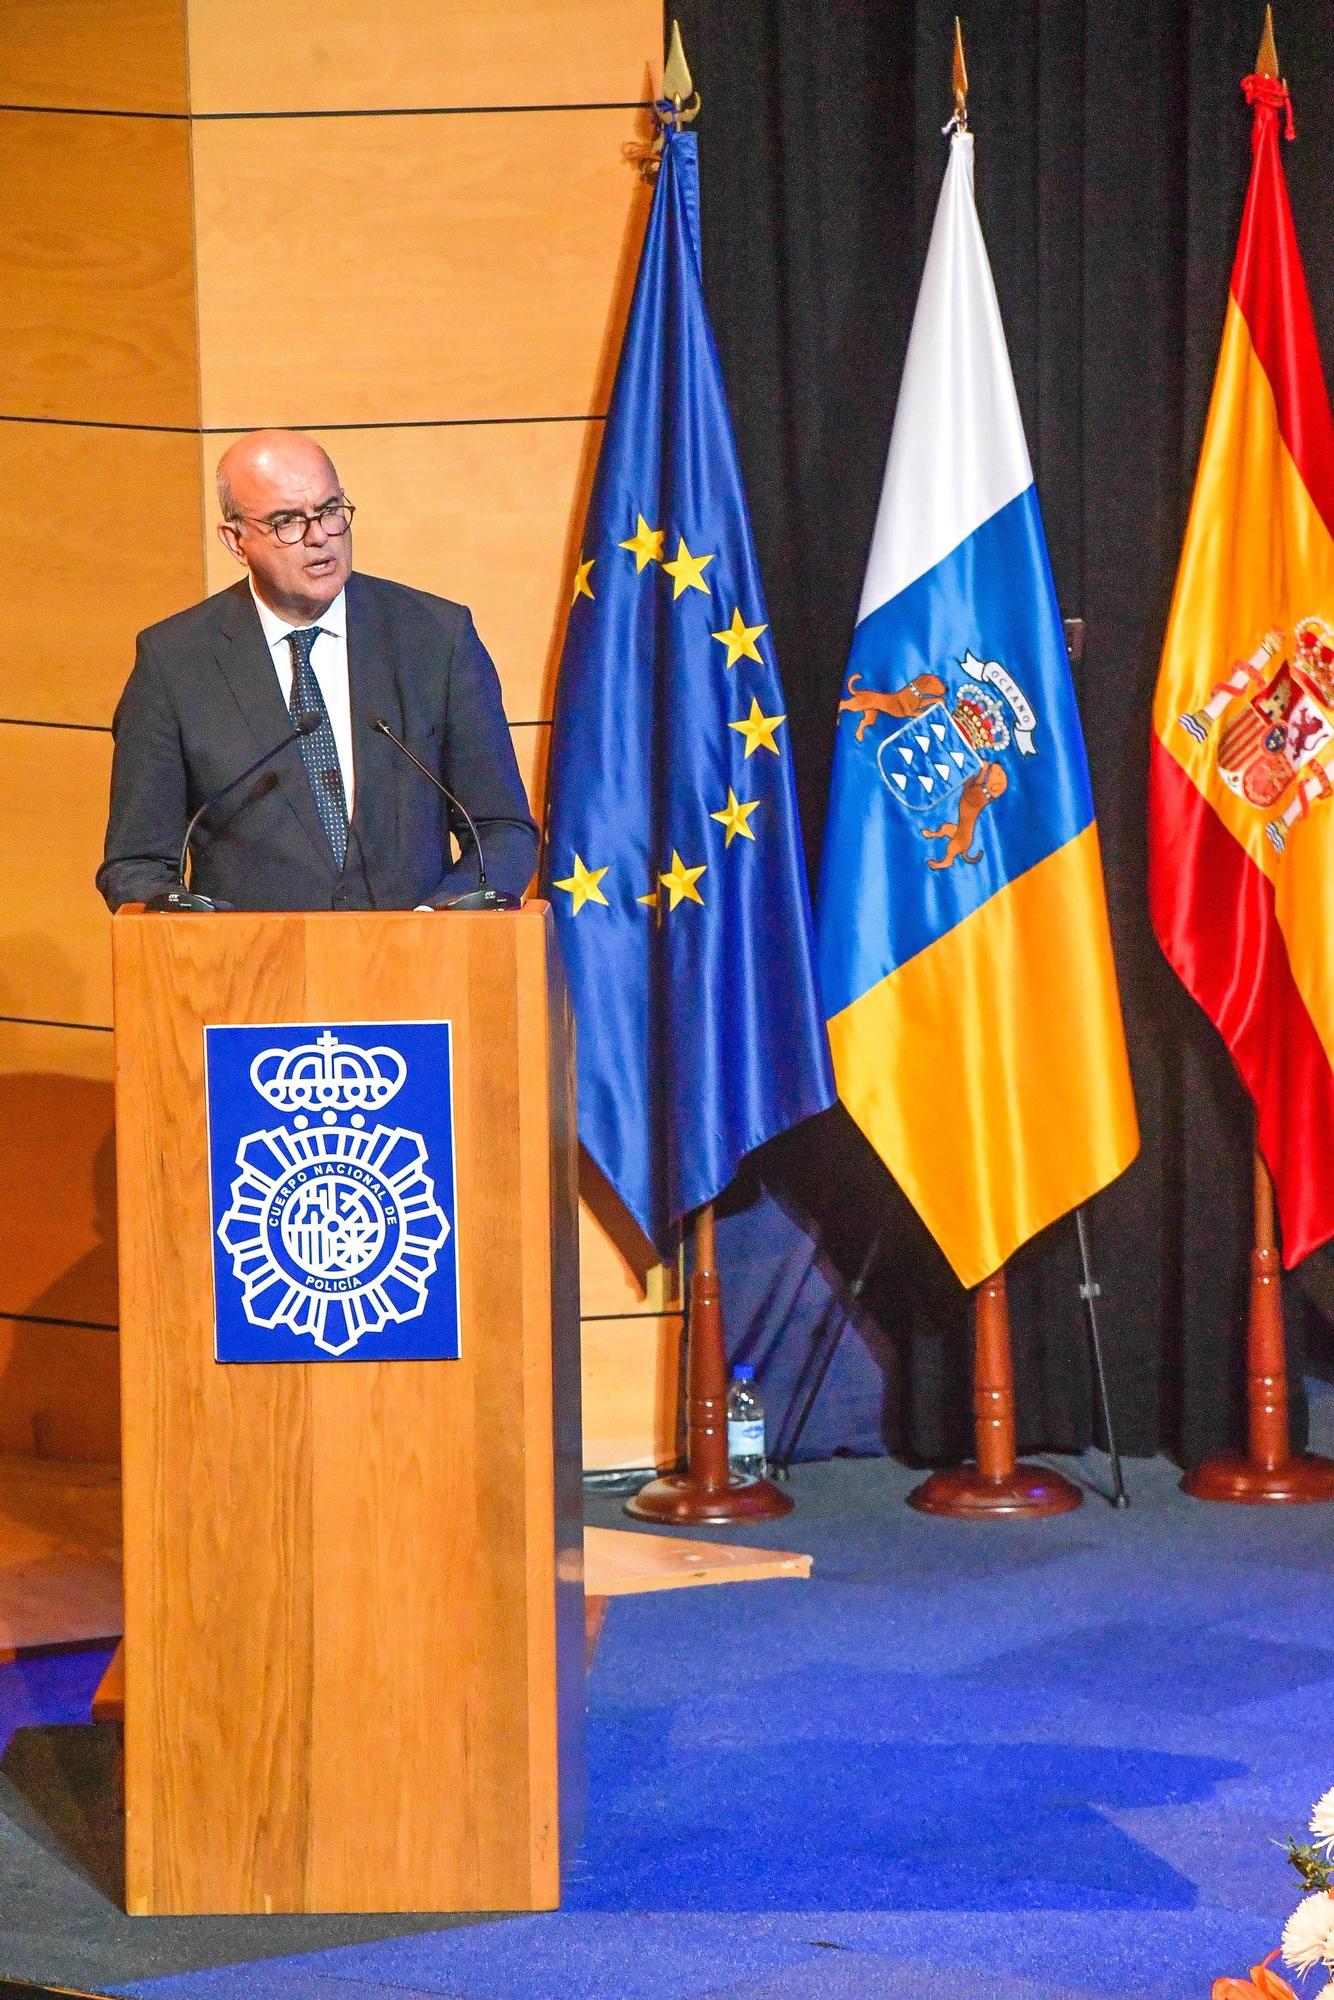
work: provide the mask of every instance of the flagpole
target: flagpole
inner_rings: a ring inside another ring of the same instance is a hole
[[[1257,1504],[1287,1504],[1334,1500],[1334,1461],[1312,1454],[1295,1455],[1291,1452],[1286,1348],[1281,1286],[1281,1261],[1277,1245],[1273,1183],[1257,1146],[1254,1157],[1254,1246],[1252,1250],[1247,1343],[1248,1448],[1246,1454],[1228,1454],[1205,1460],[1186,1475],[1180,1484],[1187,1493],[1204,1500]]]
[[[1182,1478],[1183,1490],[1197,1498],[1223,1502],[1277,1505],[1334,1500],[1334,1462],[1312,1454],[1294,1455],[1291,1451],[1286,1349],[1273,1182],[1258,1143],[1259,1098],[1253,1169],[1254,1222],[1247,1331],[1247,1451],[1207,1459]],[[1291,107],[1275,44],[1272,7],[1267,7],[1254,73],[1243,81],[1247,99],[1255,108],[1251,148],[1258,164],[1268,119],[1274,121],[1281,106],[1287,106],[1287,137],[1292,138]],[[1300,351],[1300,321],[1306,310],[1304,284],[1294,246],[1290,293],[1280,320],[1296,311],[1296,328],[1285,325],[1283,339],[1287,350]],[[1290,571],[1286,589],[1293,590],[1304,569],[1293,547],[1287,550],[1266,550],[1261,558],[1277,577],[1282,567]],[[1167,938],[1180,920],[1164,901],[1162,915],[1155,913],[1155,929],[1181,974],[1181,958],[1168,949]],[[1271,1157],[1282,1161],[1288,1134],[1266,1119]],[[1196,984],[1190,987],[1220,1028],[1225,1018],[1216,1001]],[[1254,960],[1264,949],[1263,940],[1238,934],[1239,949]],[[1312,1166],[1299,1149],[1288,1148],[1291,1172],[1300,1174]],[[1274,157],[1279,197],[1286,212],[1281,170]],[[1163,671],[1173,648],[1174,632],[1169,626]],[[1251,216],[1258,166],[1253,172],[1247,212]],[[1191,631],[1191,652],[1200,646],[1199,635]],[[1251,440],[1248,425],[1245,450],[1258,451]],[[1324,397],[1316,359],[1317,395]],[[1271,650],[1266,638],[1256,664]],[[1289,226],[1285,214],[1279,226],[1285,237]],[[1226,1037],[1236,1054],[1236,1031]],[[1318,1125],[1319,1111],[1305,1108]],[[1208,709],[1203,716],[1210,727],[1214,718]],[[1199,726],[1201,719],[1192,712],[1188,720]],[[1211,905],[1205,921],[1216,921]],[[1296,409],[1299,428],[1307,422]]]
[[[907,1503],[922,1512],[956,1518],[981,1519],[1028,1515],[1047,1515],[1070,1511],[1082,1504],[1082,1491],[1058,1473],[1017,1461],[1012,1349],[1004,1264],[974,1294],[973,1397],[976,1463],[937,1471],[909,1494]],[[960,18],[955,15],[951,77],[954,111],[946,131],[968,132],[968,80]]]
[[[920,1511],[936,1515],[970,1519],[1047,1515],[1071,1511],[1083,1502],[1080,1489],[1058,1472],[1016,1460],[1015,1416],[1012,1357],[1005,1270],[1003,1265],[974,1294],[975,1345],[973,1395],[977,1464],[937,1471],[908,1495],[908,1503]]]
[[[717,1263],[715,1213],[710,1203],[695,1212],[694,1229],[695,1264],[690,1291],[687,1374],[687,1470],[669,1473],[653,1480],[625,1504],[625,1512],[635,1518],[678,1525],[760,1520],[790,1514],[794,1502],[767,1478],[732,1477],[728,1465],[726,1357],[721,1289]]]

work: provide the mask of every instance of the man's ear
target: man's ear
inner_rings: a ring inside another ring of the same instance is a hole
[[[236,561],[249,568],[241,547],[241,531],[235,522],[223,521],[217,524],[217,534],[223,545]]]

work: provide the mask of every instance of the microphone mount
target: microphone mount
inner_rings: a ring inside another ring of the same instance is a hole
[[[212,913],[218,908],[212,899],[186,888],[185,875],[191,841],[199,823],[205,814],[292,744],[320,727],[321,716],[308,710],[298,717],[290,734],[272,747],[234,779],[203,801],[192,816],[185,830],[179,857],[177,886],[152,897],[145,905],[146,911],[157,913]]]
[[[469,912],[488,911],[512,911],[521,907],[521,899],[488,884],[483,849],[478,829],[468,809],[393,731],[384,716],[374,715],[368,719],[372,729],[388,738],[418,771],[463,816],[477,852],[479,877],[476,889],[460,893],[441,906],[444,910]]]

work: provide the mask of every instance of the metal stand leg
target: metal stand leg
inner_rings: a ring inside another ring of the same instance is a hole
[[[1085,1213],[1081,1206],[1074,1211],[1083,1278],[1079,1289],[1086,1311],[1091,1351],[1093,1357],[1099,1398],[1113,1479],[1112,1505],[1123,1510],[1129,1503],[1124,1481],[1122,1465],[1116,1441],[1097,1318],[1096,1301],[1102,1294],[1093,1274]]]
[[[805,1369],[799,1378],[776,1436],[775,1449],[771,1459],[772,1468],[782,1478],[788,1477],[794,1455],[843,1335],[851,1321],[879,1252],[884,1229],[876,1233],[836,1321],[832,1338],[814,1341]],[[805,1393],[791,1436],[785,1446],[782,1441],[805,1384]]]

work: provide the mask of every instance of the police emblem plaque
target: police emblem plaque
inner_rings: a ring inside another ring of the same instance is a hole
[[[205,1027],[205,1062],[213,1236],[216,1359],[222,1362],[456,1359],[459,1343],[450,1023],[444,1022]]]

